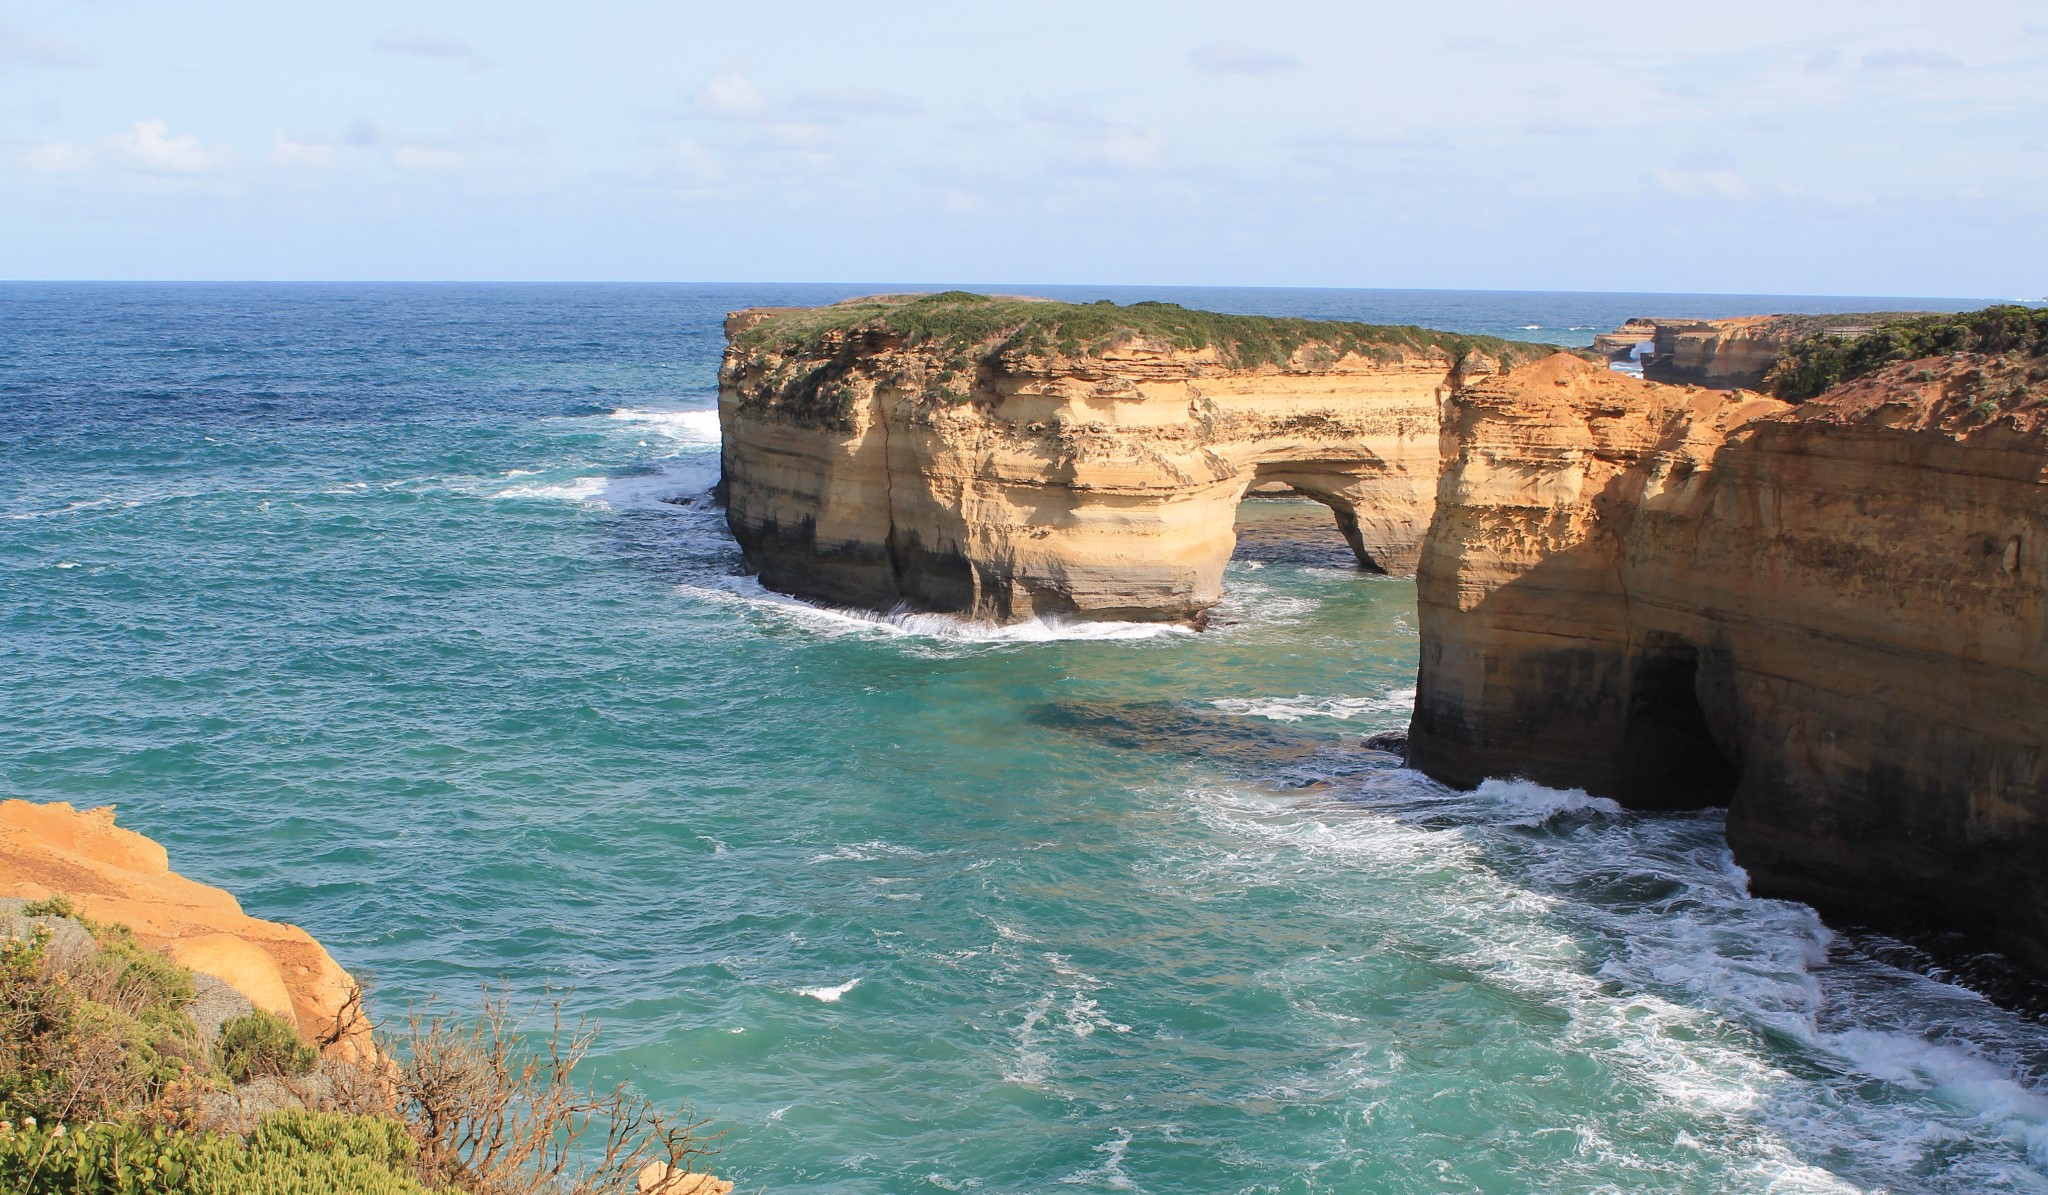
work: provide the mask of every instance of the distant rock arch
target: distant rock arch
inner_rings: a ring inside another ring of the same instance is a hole
[[[1362,566],[1400,576],[1413,571],[1436,498],[1440,407],[1463,372],[1492,370],[1496,361],[1454,337],[1408,329],[1266,321],[1344,333],[1299,339],[1283,359],[1246,365],[1222,349],[1133,333],[1061,350],[1056,327],[1041,347],[1003,323],[994,339],[968,345],[919,338],[899,303],[818,329],[819,312],[735,312],[721,382],[723,489],[730,527],[765,586],[809,599],[871,609],[917,608],[1006,622],[1036,617],[1166,621],[1195,619],[1221,599],[1238,504],[1253,487],[1276,482],[1328,505]],[[1493,354],[1534,357],[1544,350],[1485,340]],[[1010,304],[1036,314],[1092,309]],[[1384,345],[1361,341],[1374,332],[1388,334]]]

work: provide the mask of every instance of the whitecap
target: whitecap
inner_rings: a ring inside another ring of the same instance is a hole
[[[718,445],[721,439],[719,416],[717,410],[662,410],[622,409],[609,413],[609,419],[648,427],[673,440],[692,445]]]
[[[1119,1127],[1114,1129],[1115,1137],[1092,1148],[1094,1153],[1106,1155],[1099,1165],[1074,1172],[1058,1180],[1063,1186],[1096,1185],[1114,1190],[1137,1190],[1137,1185],[1122,1167],[1133,1138],[1128,1130]]]
[[[131,508],[141,503],[137,501],[104,497],[97,499],[74,501],[61,507],[15,512],[0,515],[0,520],[21,521],[54,517],[112,506]]]
[[[683,457],[669,457],[648,468],[617,474],[595,474],[498,486],[487,494],[493,499],[559,501],[601,506],[616,510],[676,510],[685,504],[708,503],[710,490],[716,479],[716,463]],[[504,481],[545,475],[542,471],[514,469],[505,475]]]
[[[807,861],[813,864],[838,861],[870,862],[885,857],[921,857],[923,853],[915,848],[895,844],[880,840],[871,840],[856,844],[839,844],[833,851],[814,856]]]
[[[1061,1028],[1078,1039],[1091,1036],[1098,1030],[1105,1029],[1119,1033],[1131,1033],[1131,1026],[1113,1020],[1102,1011],[1097,1001],[1080,990],[1073,990],[1068,1007],[1064,1010]]]
[[[1724,847],[1717,814],[1628,816],[1609,801],[1517,780],[1492,780],[1470,793],[1450,792],[1413,773],[1388,772],[1349,797],[1280,798],[1245,790],[1188,793],[1202,819],[1240,841],[1228,851],[1203,851],[1172,871],[1171,880],[1321,889],[1330,870],[1373,873],[1376,889],[1439,893],[1416,918],[1445,949],[1438,959],[1566,1014],[1556,1042],[1610,1069],[1689,1126],[1689,1148],[1727,1171],[1729,1189],[1830,1192],[1921,1188],[1888,1182],[1938,1165],[1954,1190],[2045,1190],[2036,1169],[2048,1164],[2048,1089],[2037,1072],[2042,1033],[1960,989],[1870,960],[1843,962],[1828,951],[1832,936],[1809,906],[1754,898]],[[1313,1097],[1344,1089],[1355,1066],[1341,1064],[1285,1076],[1284,1088]],[[1587,1147],[1600,1164],[1622,1164],[1626,1149],[1602,1138]],[[1574,818],[1568,836],[1529,838],[1520,828]],[[1838,1175],[1806,1158],[1855,1158],[1854,1169]],[[1781,1042],[1808,1065],[1789,1069]]]
[[[1046,993],[1029,1005],[1013,1036],[1015,1047],[1013,1062],[1002,1074],[1003,1081],[1034,1089],[1043,1089],[1050,1074],[1051,1056],[1040,1047],[1040,1029],[1051,1009],[1055,998],[1052,993]]]
[[[769,590],[752,577],[734,576],[678,585],[677,590],[692,597],[723,603],[742,603],[826,634],[862,634],[885,638],[913,638],[972,645],[997,645],[1068,641],[1130,641],[1196,633],[1186,625],[1171,623],[1072,620],[1048,618],[1005,624],[976,620],[957,615],[900,611],[885,613],[815,604]]]
[[[837,1003],[862,981],[858,977],[835,987],[818,987],[797,989],[796,994],[812,998],[827,1003]]]
[[[1285,722],[1295,722],[1314,717],[1348,720],[1363,714],[1406,712],[1412,710],[1416,694],[1413,688],[1391,690],[1378,696],[1319,698],[1304,694],[1289,698],[1254,699],[1250,698],[1227,698],[1214,700],[1209,704],[1226,713]]]
[[[1611,799],[1594,797],[1581,789],[1558,790],[1521,779],[1491,779],[1484,782],[1470,794],[1472,800],[1486,804],[1495,812],[1510,814],[1504,824],[1534,826],[1561,815],[1588,814],[1615,817],[1623,813],[1622,807]]]

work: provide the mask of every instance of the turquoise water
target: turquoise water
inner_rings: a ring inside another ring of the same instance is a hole
[[[974,627],[939,618],[865,619],[770,597],[748,581],[705,493],[715,479],[717,318],[730,306],[837,298],[851,288],[6,286],[0,302],[0,795],[120,806],[122,822],[165,842],[179,871],[234,890],[253,913],[304,924],[374,988],[374,1011],[475,1007],[484,984],[562,988],[605,1027],[591,1079],[629,1079],[660,1100],[687,1099],[727,1130],[717,1170],[769,1192],[2048,1191],[2048,1031],[1966,990],[1882,961],[1905,954],[1872,937],[1833,937],[1804,906],[1749,899],[1713,815],[1647,816],[1513,780],[1455,794],[1360,748],[1362,735],[1405,724],[1417,651],[1412,583],[1356,575],[1318,507],[1252,502],[1215,629]],[[1184,302],[1583,338],[1627,315],[1754,311],[1759,300],[1363,292],[1209,292]]]

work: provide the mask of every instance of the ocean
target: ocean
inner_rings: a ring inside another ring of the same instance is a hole
[[[1363,736],[1407,723],[1418,649],[1412,581],[1358,575],[1320,506],[1250,501],[1224,607],[1207,632],[1129,625],[995,627],[821,610],[758,589],[707,498],[717,474],[715,380],[724,311],[885,290],[858,286],[5,284],[0,294],[0,796],[120,807],[121,823],[163,842],[177,871],[235,892],[252,914],[303,924],[371,987],[374,1014],[474,1010],[491,987],[528,1003],[555,991],[603,1027],[587,1078],[690,1104],[725,1132],[711,1169],[765,1192],[2048,1192],[2048,1026],[1957,984],[1910,946],[1828,928],[1804,905],[1750,898],[1714,813],[1644,815],[1507,777],[1455,793],[1360,747]],[[1427,325],[1581,345],[1625,317],[1973,305],[1890,299],[1040,287],[976,288]]]

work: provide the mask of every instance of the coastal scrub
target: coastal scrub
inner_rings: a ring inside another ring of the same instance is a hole
[[[1386,362],[1411,353],[1435,351],[1458,363],[1477,350],[1511,365],[1559,351],[1553,346],[1406,326],[1216,313],[1153,300],[1121,305],[1106,300],[1086,304],[948,291],[924,296],[874,296],[816,308],[782,312],[734,336],[733,344],[742,350],[806,356],[828,351],[828,342],[869,333],[898,338],[962,368],[996,354],[1094,356],[1140,341],[1178,351],[1213,350],[1228,368],[1326,368],[1349,354]]]

